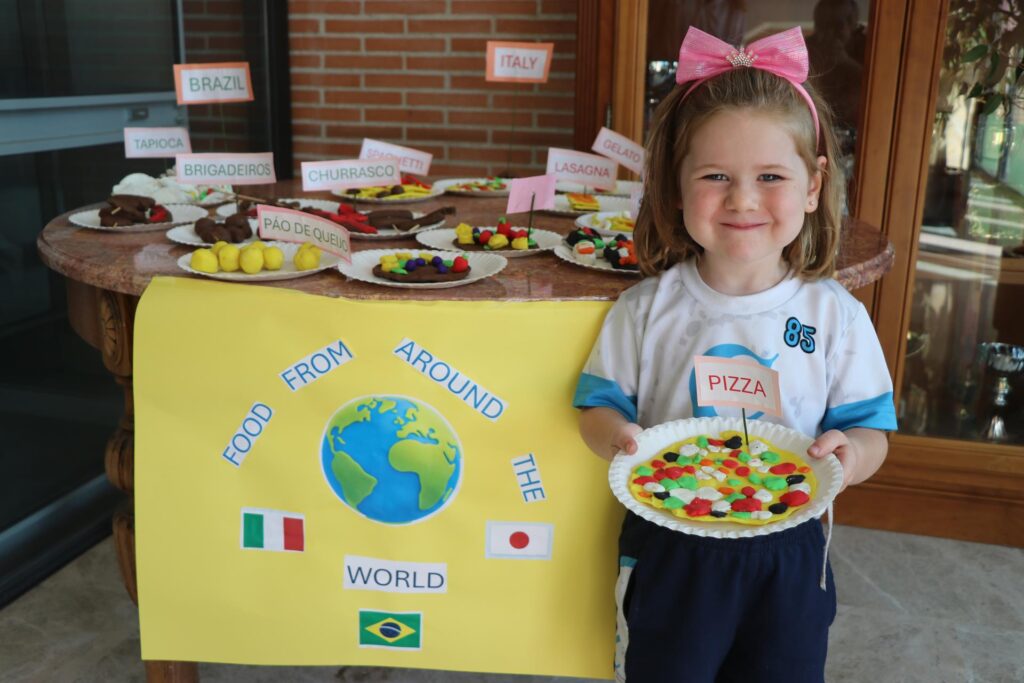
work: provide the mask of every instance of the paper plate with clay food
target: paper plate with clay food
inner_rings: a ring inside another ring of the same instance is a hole
[[[259,244],[263,246],[229,245],[218,250],[235,249],[236,253],[228,260],[211,249],[202,249],[180,256],[177,263],[180,269],[194,275],[234,282],[260,282],[293,279],[315,274],[338,266],[341,260],[338,256],[322,250],[309,243],[296,243],[272,241]],[[262,250],[262,260],[249,262],[245,252],[252,249]],[[272,257],[267,253],[275,248],[279,253]],[[299,253],[308,251],[313,253]]]
[[[273,205],[298,210],[309,208],[332,213],[339,212],[339,202],[334,200],[328,200],[309,198],[281,198],[272,201]],[[246,201],[238,203],[233,202],[219,206],[215,211],[218,216],[227,217],[239,212],[246,212],[250,218],[256,218],[255,210],[257,203]]]
[[[608,212],[587,213],[578,217],[575,222],[576,226],[582,228],[591,228],[603,235],[625,234],[630,237],[635,227],[635,221],[630,211],[606,211]]]
[[[529,229],[525,226],[511,226],[506,222],[495,226],[485,226],[473,227],[465,223],[461,223],[453,229],[443,228],[421,232],[416,235],[417,241],[426,246],[436,249],[472,252],[496,253],[508,258],[522,257],[539,254],[557,247],[561,242],[562,236],[552,231],[537,229]]]
[[[377,204],[404,204],[424,201],[444,194],[444,189],[421,181],[411,176],[403,174],[401,184],[378,186],[340,190],[332,190],[332,194],[346,199],[350,201]]]
[[[149,200],[146,206],[119,206],[117,202],[122,202],[122,198],[129,195],[115,195],[107,200],[108,206],[98,209],[93,209],[76,212],[68,217],[69,222],[77,226],[94,230],[111,232],[132,233],[166,230],[177,224],[192,223],[209,214],[206,208],[188,204],[156,204]]]
[[[578,216],[587,213],[618,211],[630,211],[630,201],[628,197],[588,195],[571,193],[555,195],[554,208],[544,210],[559,215]]]
[[[630,511],[658,525],[692,535],[720,538],[739,538],[765,535],[788,529],[821,516],[840,489],[844,470],[834,454],[816,460],[805,454],[813,439],[787,427],[759,420],[747,420],[748,442],[744,440],[743,421],[739,418],[712,417],[672,421],[643,431],[636,438],[638,449],[634,455],[616,454],[609,470],[609,483],[614,494]]]
[[[354,252],[351,264],[340,263],[338,269],[343,275],[352,279],[384,286],[415,289],[437,289],[455,287],[475,282],[499,273],[509,263],[503,256],[490,253],[459,253],[451,251],[430,250],[373,249]]]
[[[618,180],[615,187],[610,190],[598,190],[573,181],[560,180],[556,182],[556,191],[562,193],[590,193],[598,195],[617,196],[629,197],[634,190],[642,187],[642,183],[638,181],[630,181]]]
[[[439,187],[449,194],[464,196],[485,197],[508,197],[510,190],[510,180],[499,177],[482,177],[480,178],[459,178],[439,180],[434,183],[435,188]]]

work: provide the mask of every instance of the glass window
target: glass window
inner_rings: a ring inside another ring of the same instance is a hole
[[[900,406],[901,431],[931,436],[1024,444],[1024,322],[1017,308],[1024,295],[1024,93],[1018,91],[1024,53],[1024,22],[1020,3],[954,0],[950,8],[931,148],[925,209],[920,235]]]

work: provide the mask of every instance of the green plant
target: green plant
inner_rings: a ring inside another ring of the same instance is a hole
[[[978,100],[982,116],[990,114],[1002,105],[1007,110],[1012,103],[1021,106],[1021,88],[1024,75],[1024,0],[952,0],[947,25],[947,39],[943,57],[944,65],[941,92],[951,99],[960,96]]]

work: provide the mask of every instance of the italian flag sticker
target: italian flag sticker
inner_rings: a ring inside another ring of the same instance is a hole
[[[304,552],[304,514],[256,508],[241,508],[241,548],[247,549]]]

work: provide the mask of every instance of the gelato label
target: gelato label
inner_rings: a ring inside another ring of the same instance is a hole
[[[261,204],[257,206],[258,233],[261,239],[291,242],[310,242],[328,252],[338,256],[347,263],[351,263],[351,251],[350,236],[347,230],[333,222],[301,211],[270,206]]]
[[[487,41],[487,59],[486,80],[500,82],[547,83],[554,43],[543,43]]]
[[[175,157],[178,153],[191,153],[190,137],[187,129],[180,127],[125,127],[124,133],[125,157],[130,158]]]
[[[202,154],[176,154],[177,178],[180,182],[194,184],[234,184],[238,185],[269,184],[276,182],[276,178],[272,152],[247,154],[214,153]]]
[[[304,191],[357,188],[397,184],[401,183],[400,166],[397,159],[392,158],[385,159],[345,160],[302,162],[301,172]]]
[[[432,154],[406,147],[392,144],[364,137],[362,144],[359,159],[364,160],[397,159],[400,171],[424,174],[428,173],[432,159]]]
[[[547,173],[552,174],[563,180],[579,182],[586,186],[598,189],[613,189],[617,181],[617,162],[601,156],[558,148],[549,148],[547,160]]]
[[[602,127],[592,146],[592,150],[623,165],[630,170],[638,174],[642,173],[645,156],[644,148],[628,138],[605,127]]]
[[[177,103],[186,105],[208,103],[253,101],[253,96],[251,79],[248,62],[225,62],[221,63],[174,64],[174,73]]]

